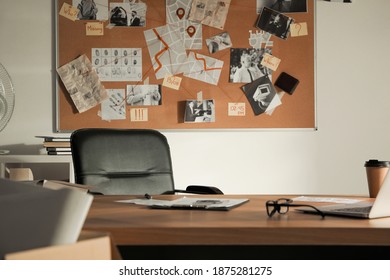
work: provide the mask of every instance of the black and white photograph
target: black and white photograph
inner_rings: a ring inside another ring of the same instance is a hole
[[[146,27],[146,13],[147,7],[145,3],[110,3],[110,24],[115,26],[132,27]]]
[[[300,13],[307,12],[307,0],[258,0],[256,1],[256,5],[257,13],[259,14],[261,13],[264,7],[266,7],[279,12],[284,13]]]
[[[187,100],[186,103],[184,122],[188,123],[189,122],[203,123],[206,122],[215,122],[215,107],[214,100],[209,99],[211,100],[204,100],[200,101],[196,100]]]
[[[230,75],[229,82],[234,83],[249,83],[259,78],[264,76],[268,76],[272,75],[272,70],[260,64],[265,53],[272,54],[272,50],[269,48],[256,49],[254,48],[231,48],[230,61]]]
[[[228,32],[223,32],[207,39],[206,40],[206,44],[210,54],[215,53],[222,50],[227,48],[232,47],[232,44],[230,36]]]
[[[280,38],[286,40],[290,32],[290,24],[294,23],[294,19],[274,10],[264,7],[256,23],[256,27]]]
[[[162,85],[127,85],[127,94],[126,101],[127,105],[132,106],[155,106],[162,105]]]
[[[77,8],[79,11],[77,18],[79,20],[99,20],[104,21],[108,19],[108,0],[73,0],[72,5],[72,6]]]
[[[255,114],[255,115],[259,115],[267,111],[267,109],[271,103],[276,94],[276,91],[270,79],[266,75],[246,85],[241,88],[244,92]]]

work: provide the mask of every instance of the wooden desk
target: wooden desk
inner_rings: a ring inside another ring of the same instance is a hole
[[[268,218],[265,208],[265,200],[276,199],[282,196],[231,196],[225,195],[224,198],[232,197],[237,198],[250,198],[249,202],[229,211],[177,210],[150,209],[144,206],[118,203],[114,200],[127,199],[131,197],[115,196],[96,196],[84,226],[85,230],[110,232],[117,245],[226,245],[230,246],[239,245],[327,245],[348,246],[352,245],[375,246],[390,246],[390,218],[385,218],[369,220],[326,216],[324,219],[317,215],[299,213],[291,209],[289,213],[282,215],[275,214],[272,218]],[[180,196],[163,196],[168,199],[178,198]],[[312,203],[317,206],[320,203]]]

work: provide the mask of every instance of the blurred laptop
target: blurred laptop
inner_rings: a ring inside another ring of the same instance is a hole
[[[326,215],[348,216],[353,217],[370,219],[377,218],[386,217],[390,216],[390,173],[388,173],[385,178],[374,202],[361,202],[350,204],[335,204],[324,206],[315,206],[320,210]],[[308,208],[300,208],[296,211],[301,211],[307,213],[314,213],[319,214],[314,209]]]
[[[0,219],[1,223],[0,240],[0,259],[4,258],[5,254],[13,252],[54,245],[71,244],[76,242],[78,238],[93,199],[92,195],[67,188],[56,190],[47,189],[28,183],[12,181],[7,179],[0,179]]]

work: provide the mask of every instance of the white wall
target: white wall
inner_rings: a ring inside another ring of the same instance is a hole
[[[318,131],[221,131],[163,132],[170,142],[175,171],[175,179],[177,187],[193,184],[210,184],[220,187],[227,193],[246,193],[267,194],[271,193],[354,194],[368,194],[363,161],[374,158],[390,161],[390,125],[387,120],[390,116],[389,64],[390,24],[390,0],[354,0],[352,4],[330,3],[317,0],[317,105]],[[0,148],[9,148],[14,153],[37,153],[42,141],[34,135],[51,134],[53,130],[52,47],[52,0],[0,0],[0,62],[5,66],[12,77],[16,90],[17,98],[14,114],[9,124],[0,134]]]

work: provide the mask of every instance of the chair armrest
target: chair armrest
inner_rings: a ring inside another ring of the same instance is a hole
[[[223,193],[219,188],[211,186],[192,185],[188,185],[186,189],[186,192],[198,194],[223,194]]]

